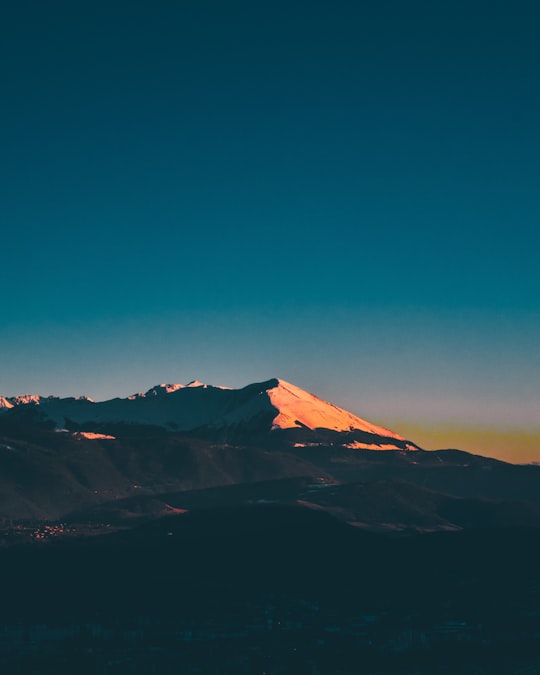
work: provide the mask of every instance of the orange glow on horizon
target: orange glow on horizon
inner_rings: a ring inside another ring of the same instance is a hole
[[[520,429],[488,427],[476,427],[453,424],[447,422],[436,425],[428,423],[413,423],[401,421],[391,423],[402,434],[423,448],[429,450],[454,448],[516,464],[526,464],[534,462],[540,462],[540,428],[524,430]]]

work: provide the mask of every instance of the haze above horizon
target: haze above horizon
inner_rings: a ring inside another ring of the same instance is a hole
[[[0,306],[0,395],[30,393],[107,397],[132,393],[160,382],[199,380],[236,387],[278,375],[361,416],[389,426],[401,420],[424,433],[446,432],[468,450],[489,454],[488,439],[499,458],[539,460],[540,362],[540,278],[537,260],[540,241],[538,83],[540,8],[536,3],[457,2],[442,7],[430,2],[246,3],[129,3],[97,1],[91,4],[25,2],[6,7],[0,44],[6,73],[2,127],[2,237],[4,290]],[[515,429],[528,438],[508,447]]]

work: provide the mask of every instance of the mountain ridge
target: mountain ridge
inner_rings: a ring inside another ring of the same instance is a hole
[[[170,432],[190,432],[200,429],[238,429],[249,427],[260,432],[289,429],[324,430],[341,433],[359,432],[377,437],[371,444],[362,438],[362,447],[371,446],[389,449],[417,449],[414,444],[407,445],[406,439],[390,429],[377,425],[320,398],[280,378],[274,378],[236,389],[210,385],[194,380],[186,384],[159,384],[144,392],[97,402],[85,396],[60,398],[52,396],[44,397],[31,394],[0,398],[0,414],[15,414],[26,406],[38,409],[40,416],[54,424],[55,429],[82,432],[107,432],[107,430],[94,428],[82,429],[81,425],[133,424],[159,427]],[[384,444],[379,443],[381,439],[390,439]]]

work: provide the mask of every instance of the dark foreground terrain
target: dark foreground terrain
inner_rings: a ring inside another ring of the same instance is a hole
[[[333,674],[509,674],[540,672],[540,534],[537,529],[496,528],[396,537],[367,533],[314,508],[272,504],[250,504],[220,508],[208,508],[171,516],[108,535],[66,538],[9,547],[0,550],[0,570],[4,581],[0,609],[0,672],[38,675],[71,673],[106,674],[248,673]]]
[[[354,449],[363,444],[388,441],[363,432],[296,429],[263,432],[237,428],[223,439],[220,429],[183,433],[125,425],[90,430],[116,436],[88,438],[76,431],[58,433],[40,417],[38,408],[20,406],[0,417],[0,675],[189,675],[193,674],[390,675],[530,675],[540,672],[540,466],[515,466],[451,449],[428,453],[407,442],[393,450]]]

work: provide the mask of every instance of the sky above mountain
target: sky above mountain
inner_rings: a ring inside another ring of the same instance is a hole
[[[476,432],[504,440],[516,429],[534,439],[540,430],[539,189],[540,9],[535,2],[283,2],[117,2],[23,2],[6,8],[0,30],[4,81],[1,135],[2,292],[0,319],[0,394],[87,394],[97,399],[126,394],[162,381],[201,380],[235,387],[279,376],[382,425],[405,421],[424,433],[449,429],[470,446]],[[510,457],[540,458],[530,442],[508,452]]]

